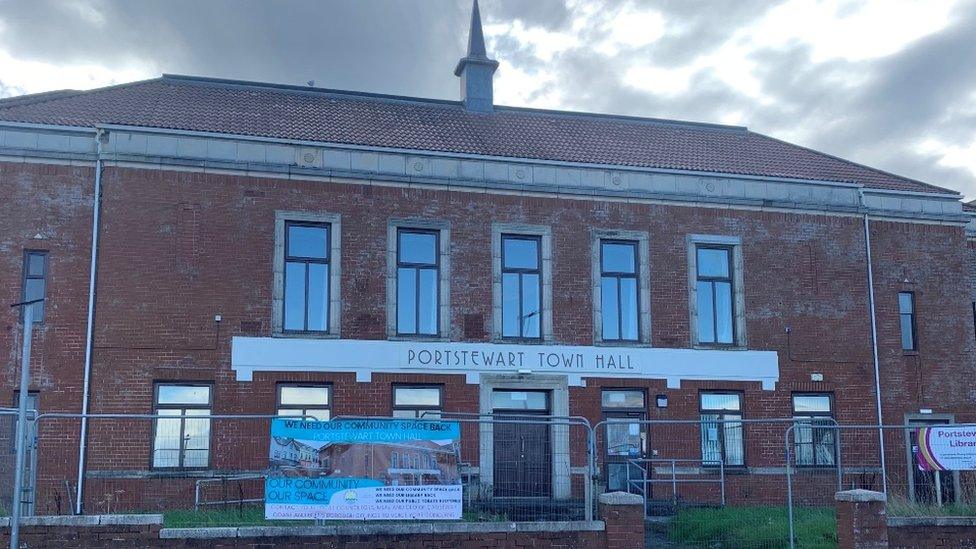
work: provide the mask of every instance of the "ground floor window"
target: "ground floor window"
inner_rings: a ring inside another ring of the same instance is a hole
[[[441,417],[443,388],[439,385],[425,386],[416,386],[402,385],[393,387],[393,417],[402,418],[412,418],[437,419]]]
[[[172,418],[157,418],[154,423],[152,458],[152,465],[156,468],[206,468],[209,464],[210,434],[210,419],[212,403],[212,389],[210,385],[202,384],[167,384],[156,384],[155,397],[155,414],[162,416],[177,416]],[[200,419],[184,416],[202,416]]]
[[[744,466],[744,443],[740,394],[729,392],[704,392],[700,394],[701,418],[701,445],[702,461],[704,465]]]
[[[277,414],[284,416],[310,416],[305,419],[312,419],[320,421],[328,421],[331,417],[331,389],[330,385],[300,384],[279,384],[277,391]]]
[[[794,394],[792,400],[795,423],[793,436],[794,440],[796,466],[835,466],[835,433],[832,406],[832,398],[830,394]]]

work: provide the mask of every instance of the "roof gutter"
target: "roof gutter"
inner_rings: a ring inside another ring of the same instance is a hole
[[[863,220],[868,291],[871,328],[872,350],[876,399],[876,411],[878,419],[879,454],[882,473],[882,482],[883,492],[887,497],[887,475],[885,451],[884,422],[882,412],[882,404],[877,329],[876,307],[874,289],[869,213],[864,203],[865,190],[861,189],[859,193],[862,208],[864,208]]]
[[[103,169],[102,152],[103,141],[108,137],[105,130],[99,129],[96,133],[96,155],[94,184],[92,234],[90,264],[85,353],[81,417],[75,510],[75,514],[81,514],[83,505],[84,473],[85,469],[87,442],[87,415],[89,411],[89,401],[94,332],[94,323],[96,288],[96,282],[100,227],[100,216],[102,192],[101,178]]]

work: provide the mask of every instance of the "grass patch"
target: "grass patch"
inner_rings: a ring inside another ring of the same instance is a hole
[[[173,510],[163,511],[163,520],[165,528],[227,527],[248,526],[307,526],[317,524],[312,520],[265,520],[264,506],[246,506],[245,507],[220,509],[214,508],[197,511],[191,510]],[[435,522],[504,522],[508,519],[503,515],[471,511],[463,513],[461,520]],[[363,521],[345,520],[341,521],[333,520],[320,522],[319,524],[332,525],[355,524]],[[421,520],[402,520],[390,521],[368,521],[374,523],[425,523],[431,521]]]
[[[915,503],[909,501],[893,499],[886,504],[886,511],[889,516],[906,517],[945,517],[949,516],[964,517],[971,517],[976,516],[976,505],[958,504],[948,504],[941,507],[934,505]]]
[[[693,508],[680,510],[672,521],[669,536],[672,542],[680,544],[726,548],[783,547],[788,545],[789,535],[788,517],[786,507]],[[836,521],[834,509],[826,508],[799,508],[794,510],[794,522],[797,547],[812,548],[832,548],[837,546]]]

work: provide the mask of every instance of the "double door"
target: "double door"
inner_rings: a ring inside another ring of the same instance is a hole
[[[550,412],[550,395],[548,391],[494,390],[493,395],[493,414],[502,421],[493,423],[493,493],[496,498],[547,498],[552,496],[552,453],[551,430],[546,417]]]

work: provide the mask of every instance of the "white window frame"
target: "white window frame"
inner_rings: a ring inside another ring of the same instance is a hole
[[[320,338],[341,338],[341,215],[332,213],[293,211],[275,211],[275,238],[273,266],[272,334],[277,337]],[[286,229],[286,222],[299,222],[325,224],[329,225],[330,245],[329,256],[330,271],[329,276],[329,332],[284,332],[284,285]]]

